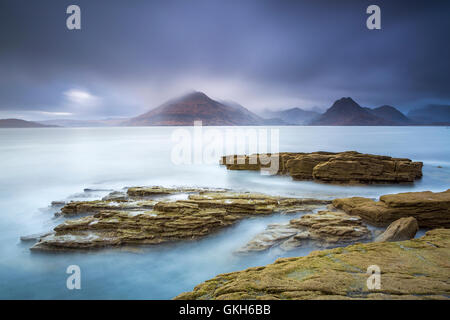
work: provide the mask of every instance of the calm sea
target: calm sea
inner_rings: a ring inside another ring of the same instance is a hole
[[[276,250],[245,257],[233,255],[233,251],[242,246],[269,223],[287,221],[294,216],[275,215],[270,217],[246,219],[233,227],[199,241],[146,248],[138,251],[108,250],[85,253],[44,254],[29,252],[30,243],[20,243],[20,236],[49,230],[62,221],[53,217],[54,211],[48,205],[55,200],[82,199],[97,199],[108,193],[108,189],[120,189],[127,186],[146,185],[220,187],[282,195],[331,199],[336,197],[357,196],[377,197],[387,193],[430,190],[441,191],[450,188],[450,130],[445,127],[268,127],[268,131],[279,130],[279,151],[295,151],[299,152],[356,150],[360,152],[405,157],[424,162],[423,179],[410,185],[340,186],[308,182],[294,182],[289,177],[263,176],[255,172],[239,172],[227,171],[216,163],[175,165],[171,157],[175,143],[172,139],[173,131],[181,128],[163,127],[140,128],[72,128],[0,129],[0,299],[169,299],[184,291],[192,290],[195,285],[218,274],[271,263],[278,257],[304,255],[316,248],[307,248],[287,253]],[[82,275],[81,290],[67,290],[66,285],[66,267],[73,264],[80,265]],[[193,132],[192,127],[186,127],[187,132]],[[89,187],[93,192],[82,192]]]

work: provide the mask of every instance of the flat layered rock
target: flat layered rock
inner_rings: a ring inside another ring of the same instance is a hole
[[[367,240],[371,238],[371,233],[363,223],[359,217],[351,216],[341,212],[321,211],[317,213],[304,215],[300,218],[291,220],[288,224],[275,224],[269,225],[265,231],[258,235],[243,247],[238,250],[237,253],[247,253],[266,250],[270,248],[278,246],[284,250],[291,250],[314,242],[314,246],[328,247]]]
[[[159,199],[172,195],[181,194],[191,194],[195,193],[200,194],[206,192],[213,192],[218,194],[227,190],[223,189],[188,188],[172,188],[157,186],[151,186],[149,187],[131,187],[126,190],[126,192],[116,191],[111,192],[100,200],[90,201],[71,201],[67,203],[62,202],[62,209],[55,215],[62,215],[67,216],[98,212],[104,210],[141,210],[152,209],[155,204],[158,203]]]
[[[422,192],[413,192],[385,195],[381,196],[379,201],[375,201],[371,199],[360,197],[345,198],[333,200],[333,205],[351,215],[356,215],[361,217],[368,222],[377,226],[386,226],[397,219],[405,217],[414,217],[417,221],[420,228],[437,228],[441,227],[450,228],[450,189],[446,191],[437,193],[428,191]]]
[[[193,291],[180,294],[174,299],[450,299],[450,229],[434,229],[421,238],[399,242],[383,242],[359,244],[329,250],[315,251],[305,257],[279,259],[269,265],[226,274],[222,274],[195,287]],[[368,277],[367,270],[370,265],[377,265],[381,271],[381,289],[368,289],[367,284]]]
[[[121,200],[96,200],[94,201],[73,201],[68,203],[62,207],[60,211],[55,215],[62,215],[67,216],[99,212],[105,210],[138,210],[151,209],[158,202],[154,200],[137,201],[129,200],[131,201]]]
[[[193,188],[182,187],[180,188],[170,188],[158,186],[152,186],[148,187],[131,187],[127,189],[127,195],[130,197],[148,197],[162,195],[167,195],[181,193],[187,193],[208,192],[212,192],[210,191],[219,192],[225,192],[225,189],[215,189]]]
[[[255,154],[251,155],[242,155],[226,156],[222,157],[220,163],[226,166],[228,170],[266,170],[274,174],[290,175],[295,180],[315,180],[324,182],[339,183],[392,183],[411,182],[422,177],[422,162],[414,162],[409,159],[401,158],[394,158],[387,156],[364,154],[352,151],[337,153],[325,152],[303,153],[284,153],[264,155]],[[278,162],[278,166],[274,169],[269,160]]]
[[[307,211],[322,207],[330,201],[276,197],[259,194],[245,193],[215,192],[203,192],[195,194],[190,194],[186,200],[168,201],[144,200],[140,202],[131,199],[127,201],[117,202],[118,206],[111,206],[112,201],[86,201],[82,203],[72,203],[64,207],[65,212],[77,212],[82,211],[88,215],[78,219],[68,220],[54,228],[55,233],[41,238],[31,249],[52,251],[78,249],[90,249],[115,246],[130,245],[152,245],[168,242],[197,239],[212,233],[219,229],[229,226],[246,217],[272,214],[276,212],[286,213],[290,212]]]

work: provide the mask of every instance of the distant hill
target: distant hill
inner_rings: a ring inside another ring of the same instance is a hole
[[[367,108],[369,112],[378,117],[390,122],[393,122],[394,124],[403,125],[407,125],[412,124],[412,123],[411,119],[410,119],[397,109],[394,107],[386,105],[380,107],[372,109]]]
[[[338,99],[322,114],[318,112],[294,108],[278,111],[265,110],[261,116],[252,112],[236,102],[227,100],[217,101],[212,99],[202,92],[192,92],[186,95],[170,100],[159,106],[141,115],[131,118],[91,120],[58,119],[34,122],[17,119],[6,119],[0,120],[0,128],[24,128],[61,126],[66,127],[97,127],[120,126],[192,126],[198,119],[204,126],[248,126],[307,125],[342,126],[395,126],[418,125],[450,125],[450,105],[430,105],[426,107],[410,111],[407,116],[393,106],[385,105],[373,109],[361,106],[349,97]]]
[[[384,121],[356,103],[352,98],[348,97],[349,98],[342,98],[334,102],[334,103],[326,112],[316,119],[311,122],[311,124],[316,125],[348,126],[351,125],[383,125]]]
[[[0,128],[38,128],[53,127],[57,127],[54,125],[46,125],[35,122],[23,120],[21,119],[0,119]]]
[[[115,119],[93,120],[84,120],[62,119],[55,119],[51,120],[39,121],[38,123],[45,125],[53,125],[65,127],[102,127],[115,126],[119,126],[125,121],[129,119]]]
[[[362,107],[351,98],[347,97],[348,98],[342,98],[334,102],[334,104],[323,114],[311,122],[312,125],[346,126],[380,126],[403,125],[411,124],[411,121],[407,117],[394,107],[388,106],[384,106],[373,109]]]
[[[441,124],[446,125],[450,124],[450,105],[429,105],[422,108],[415,109],[408,112],[408,117],[417,123],[422,124],[439,125]]]
[[[129,126],[190,126],[194,124],[194,121],[201,120],[203,125],[209,126],[214,125],[218,126],[261,125],[265,124],[266,120],[256,115],[237,103],[231,102],[219,102],[212,99],[202,92],[193,92],[178,98],[173,99],[148,112],[124,122],[123,124]]]
[[[267,111],[263,114],[272,118],[277,118],[282,120],[288,124],[297,125],[305,125],[309,123],[320,116],[320,113],[313,111],[309,111],[298,108],[293,108],[279,111]]]

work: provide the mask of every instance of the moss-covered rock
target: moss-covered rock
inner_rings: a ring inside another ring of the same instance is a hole
[[[180,294],[176,299],[448,299],[450,295],[450,229],[437,229],[428,232],[422,238],[399,242],[384,242],[357,244],[341,248],[313,252],[305,257],[279,259],[269,265],[226,274],[222,274],[195,287],[193,291]],[[377,265],[381,271],[381,289],[368,289],[367,284],[368,277],[367,270],[370,265]]]

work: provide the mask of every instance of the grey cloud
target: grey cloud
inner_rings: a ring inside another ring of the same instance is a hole
[[[0,11],[0,111],[44,110],[54,112],[73,112],[85,117],[127,116],[137,114],[155,106],[174,95],[190,89],[202,90],[219,98],[235,100],[255,110],[270,107],[326,107],[342,96],[351,96],[364,105],[373,106],[387,103],[408,109],[430,101],[450,102],[449,41],[450,21],[447,17],[450,3],[442,1],[377,1],[382,10],[382,30],[370,31],[365,28],[365,10],[371,1],[322,1],[238,0],[96,1],[42,1],[2,0]],[[74,88],[83,88],[102,99],[103,106],[79,111],[65,103],[63,92]],[[70,31],[65,28],[65,8],[75,2],[82,9],[82,31]]]

